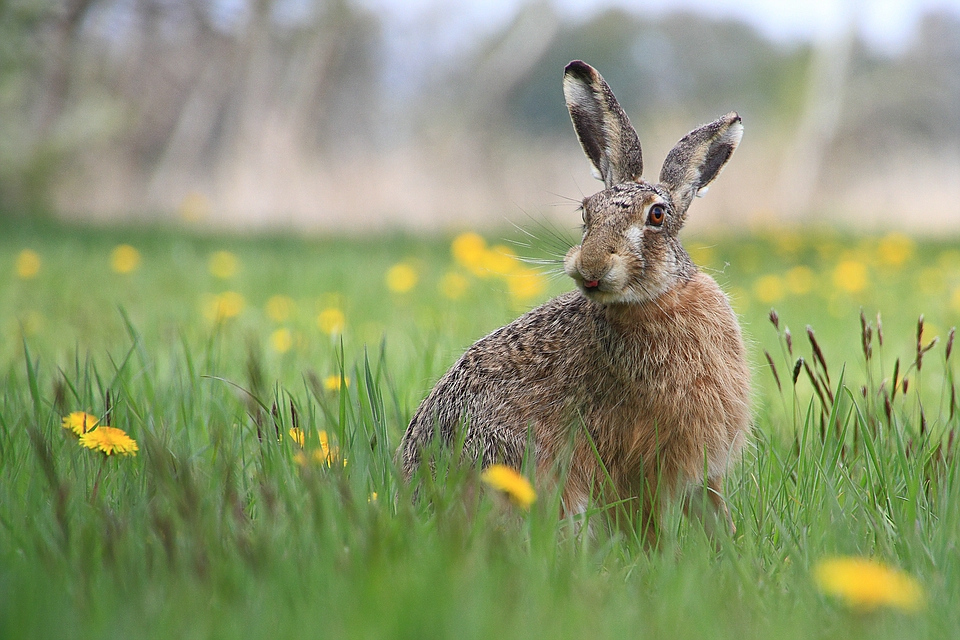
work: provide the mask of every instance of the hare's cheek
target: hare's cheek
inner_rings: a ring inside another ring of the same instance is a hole
[[[563,266],[564,268],[564,272],[570,277],[575,279],[579,277],[578,264],[580,253],[580,246],[573,246],[567,253],[564,258]]]
[[[636,226],[630,226],[625,233],[625,237],[634,253],[641,254],[643,250],[644,242],[643,243],[644,235],[642,229]]]
[[[629,280],[629,270],[627,262],[621,255],[613,255],[610,262],[610,266],[609,270],[603,279],[607,284],[610,289],[615,291],[624,289],[627,285]]]

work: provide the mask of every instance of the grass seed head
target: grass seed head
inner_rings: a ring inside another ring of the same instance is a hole
[[[771,356],[767,350],[764,350],[764,354],[770,367],[771,372],[774,378],[779,391],[782,391],[780,380],[773,360]]]
[[[812,326],[808,325],[807,324],[806,331],[811,344],[815,361],[821,367],[826,378],[826,383],[830,384],[830,378],[827,365],[821,348],[816,338]]]

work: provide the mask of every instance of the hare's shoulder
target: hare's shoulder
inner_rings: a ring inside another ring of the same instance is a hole
[[[554,298],[477,341],[463,356],[465,362],[494,359],[505,364],[529,363],[540,360],[557,364],[557,356],[574,356],[591,342],[591,336],[596,335],[597,325],[603,322],[603,307],[587,299],[579,291],[572,291]]]
[[[699,270],[685,288],[681,291],[677,301],[677,308],[680,312],[679,315],[687,318],[689,323],[693,325],[685,328],[695,330],[698,325],[708,334],[718,331],[740,340],[740,327],[727,295],[713,278]]]

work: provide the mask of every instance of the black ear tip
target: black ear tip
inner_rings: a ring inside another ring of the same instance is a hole
[[[574,60],[567,64],[564,71],[564,76],[572,76],[586,83],[591,83],[594,79],[596,72],[590,65],[580,60]]]

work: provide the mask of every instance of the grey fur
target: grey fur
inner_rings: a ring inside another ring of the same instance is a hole
[[[461,441],[463,462],[485,466],[498,462],[519,468],[529,451],[541,487],[562,482],[563,514],[581,512],[591,500],[635,499],[629,503],[628,521],[638,520],[648,539],[655,542],[661,498],[694,494],[701,498],[684,502],[689,514],[702,518],[705,503],[712,523],[715,518],[733,527],[721,494],[723,473],[743,447],[750,427],[749,375],[739,326],[724,294],[710,277],[697,270],[677,237],[692,197],[716,177],[739,140],[739,117],[732,113],[685,136],[669,154],[657,185],[641,181],[640,142],[605,82],[594,69],[578,61],[568,65],[563,85],[575,87],[566,99],[585,152],[603,176],[608,188],[583,200],[585,227],[582,243],[569,250],[563,266],[579,288],[555,298],[476,342],[440,379],[415,412],[396,456],[404,477],[410,480],[434,445],[446,451]]]

